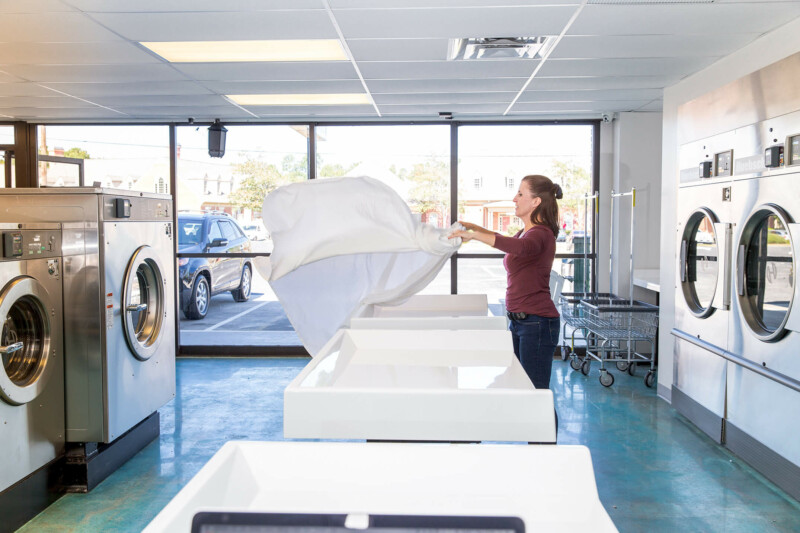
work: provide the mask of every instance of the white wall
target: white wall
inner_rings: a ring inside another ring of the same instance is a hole
[[[664,93],[662,139],[661,228],[660,254],[661,258],[660,274],[661,296],[658,388],[659,394],[667,400],[671,400],[671,388],[673,380],[673,357],[674,339],[669,333],[673,327],[676,283],[676,210],[678,179],[677,108],[682,104],[729,83],[743,76],[800,51],[800,17],[775,30],[762,36],[742,49],[723,58],[707,68],[666,89]]]
[[[658,268],[660,259],[661,168],[662,122],[662,113],[620,113],[614,121],[614,154],[611,187],[616,193],[627,193],[636,187],[636,200],[633,241],[631,249],[631,196],[618,198],[614,201],[613,223],[613,261],[612,266],[613,292],[621,296],[630,296],[630,266],[632,249],[634,260],[634,270]]]

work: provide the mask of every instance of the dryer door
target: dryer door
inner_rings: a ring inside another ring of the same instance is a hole
[[[790,219],[784,210],[773,204],[765,204],[758,207],[748,219],[743,228],[737,249],[736,264],[736,290],[742,315],[752,332],[763,341],[776,341],[784,336],[794,297],[794,278],[795,268],[793,256],[793,245],[789,225]]]
[[[128,263],[123,287],[122,302],[123,327],[128,345],[137,358],[144,361],[151,357],[161,342],[166,310],[165,302],[166,292],[166,283],[165,272],[154,251],[150,246],[145,245],[137,249]]]
[[[21,405],[32,401],[44,390],[51,373],[51,367],[48,363],[55,354],[51,340],[52,322],[55,312],[47,292],[41,284],[33,278],[26,276],[20,276],[8,283],[0,293],[0,321],[2,325],[2,332],[0,336],[0,356],[2,360],[2,372],[0,372],[0,397],[6,402],[15,405]]]
[[[708,317],[717,308],[725,308],[721,301],[725,287],[722,281],[725,259],[725,235],[718,234],[725,231],[724,225],[720,224],[713,212],[705,208],[701,208],[694,211],[687,220],[681,240],[679,274],[680,284],[685,301],[691,313],[700,318]]]

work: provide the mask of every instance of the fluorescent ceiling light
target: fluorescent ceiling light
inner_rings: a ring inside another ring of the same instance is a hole
[[[296,106],[319,105],[371,105],[371,101],[369,97],[366,93],[341,93],[337,94],[259,94],[225,95],[230,99],[237,104],[243,106]]]
[[[178,63],[201,62],[254,62],[277,61],[347,61],[348,58],[338,39],[320,39],[318,40],[269,40],[247,41],[195,41],[173,42],[141,42],[140,44],[157,54],[169,62]]]

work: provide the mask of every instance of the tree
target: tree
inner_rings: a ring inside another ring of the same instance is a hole
[[[587,193],[592,194],[591,188],[592,184],[588,171],[583,167],[573,162],[559,161],[554,161],[551,170],[549,174],[553,181],[561,186],[564,196],[559,202],[559,207],[563,218],[563,213],[569,212],[574,217],[583,216],[583,212],[584,204],[583,195]],[[589,221],[592,217],[592,212],[588,213]],[[591,202],[588,208],[591,209]],[[580,224],[582,227],[582,218]]]
[[[69,158],[82,159],[91,159],[90,154],[86,151],[76,147],[74,147],[69,149],[64,152],[64,156]]]
[[[449,167],[441,158],[430,157],[422,163],[415,163],[411,169],[397,169],[393,165],[390,170],[403,180],[411,182],[411,187],[408,192],[408,201],[413,210],[422,214],[436,212],[441,214],[443,223],[449,223],[443,219],[450,201],[448,189],[449,177]]]
[[[360,162],[353,163],[346,167],[339,164],[328,164],[324,163],[321,155],[317,154],[316,159],[316,163],[317,177],[340,177],[345,175],[360,164]],[[308,172],[308,159],[307,154],[297,159],[292,155],[286,155],[282,162],[282,170],[290,175],[305,178]]]
[[[260,210],[267,194],[278,187],[290,183],[304,180],[306,175],[300,176],[294,172],[281,172],[276,165],[268,163],[259,159],[252,159],[248,157],[242,162],[233,164],[233,174],[243,176],[235,190],[231,193],[230,200],[232,204],[242,208],[246,208],[256,211]]]

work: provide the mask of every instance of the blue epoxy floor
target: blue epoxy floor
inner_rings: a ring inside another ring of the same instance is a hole
[[[599,492],[604,505],[621,532],[800,531],[800,505],[737,458],[702,434],[643,384],[643,371],[636,378],[615,371],[616,382],[609,390],[599,385],[596,367],[588,377],[572,370],[566,362],[554,362],[553,386],[559,410],[559,444],[583,444],[591,449]],[[260,440],[282,440],[282,411],[283,389],[306,363],[308,359],[225,359],[179,359],[177,398],[161,410],[161,436],[89,494],[67,494],[18,531],[26,532],[140,531],[226,441],[237,439]],[[580,506],[582,494],[574,494],[574,505]]]

